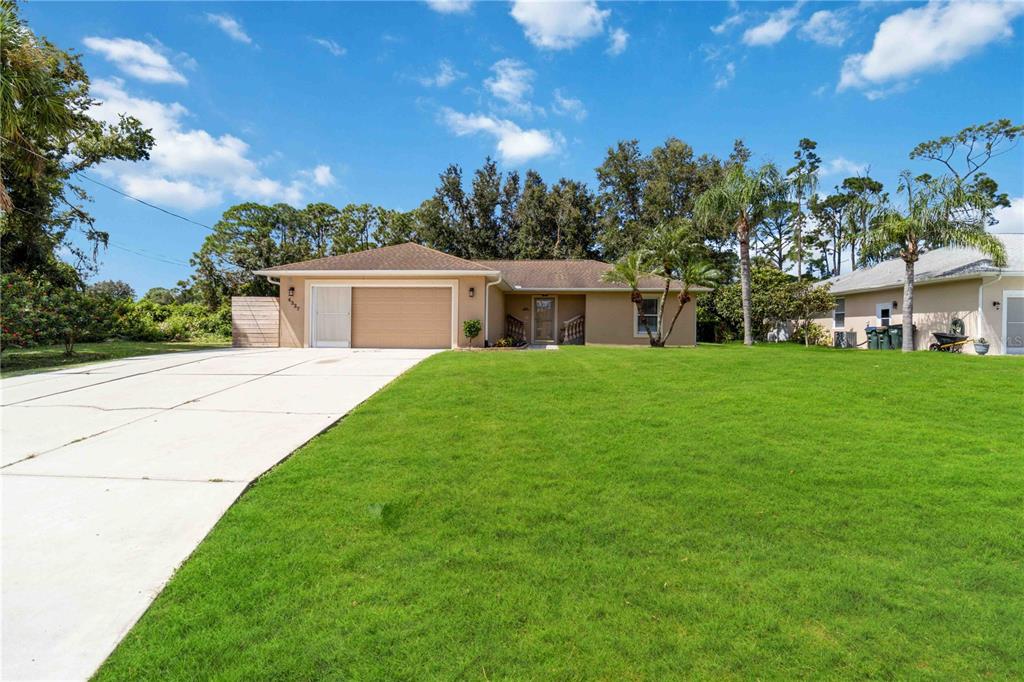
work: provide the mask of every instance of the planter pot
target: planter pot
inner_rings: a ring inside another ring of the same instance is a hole
[[[981,343],[975,342],[974,345],[975,352],[979,355],[985,355],[989,350],[989,343]]]

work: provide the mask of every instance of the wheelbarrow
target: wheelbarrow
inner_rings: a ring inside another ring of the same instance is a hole
[[[936,342],[929,345],[929,351],[935,351],[962,353],[964,345],[971,341],[970,337],[949,333],[933,332],[932,334]]]

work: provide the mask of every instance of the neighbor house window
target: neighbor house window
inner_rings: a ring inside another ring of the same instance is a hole
[[[635,325],[634,332],[635,336],[647,336],[644,324],[645,317],[648,327],[652,333],[656,333],[658,326],[658,315],[657,317],[659,299],[656,297],[645,297],[642,303],[641,309],[639,312],[634,305],[634,321]]]
[[[833,327],[836,329],[841,329],[845,328],[845,298],[837,298],[835,301],[835,306],[833,314]]]
[[[890,326],[892,309],[890,303],[876,304],[876,316],[878,325],[885,327]]]

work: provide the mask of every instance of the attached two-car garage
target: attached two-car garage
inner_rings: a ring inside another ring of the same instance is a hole
[[[453,287],[358,286],[312,285],[310,293],[312,307],[310,313],[310,345],[362,348],[450,348],[453,344],[452,308]]]

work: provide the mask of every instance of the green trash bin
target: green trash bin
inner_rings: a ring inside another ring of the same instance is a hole
[[[902,350],[902,325],[894,325],[889,327],[888,337],[890,350]]]
[[[866,327],[867,345],[869,350],[879,350],[879,331],[877,327]]]

